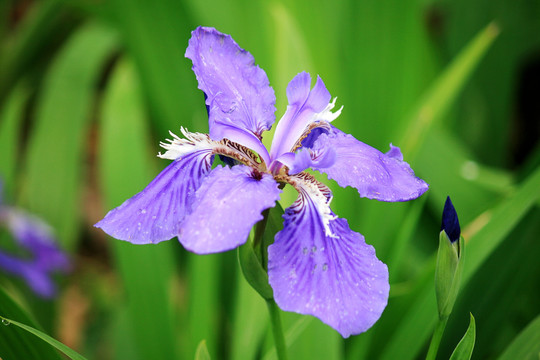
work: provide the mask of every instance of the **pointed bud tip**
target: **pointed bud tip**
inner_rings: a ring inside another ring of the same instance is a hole
[[[459,240],[460,236],[460,226],[458,216],[449,196],[447,196],[443,211],[442,218],[441,231],[444,230],[447,235],[452,242]]]

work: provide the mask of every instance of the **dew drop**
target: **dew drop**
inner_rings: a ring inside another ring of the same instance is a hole
[[[305,246],[303,249],[303,253],[304,255],[308,253],[308,250]]]
[[[317,250],[317,247],[315,246],[313,246],[311,250],[314,254]]]
[[[10,325],[10,321],[6,319],[3,318],[1,322],[2,322],[2,324],[6,326]]]
[[[142,214],[146,214],[146,210],[144,209],[143,209],[139,212]]]
[[[323,264],[322,269],[323,271],[327,271],[328,270],[328,266],[325,262],[325,264]]]

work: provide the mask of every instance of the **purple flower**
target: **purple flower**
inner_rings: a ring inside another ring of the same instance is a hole
[[[51,277],[53,272],[68,272],[70,265],[68,258],[57,246],[50,228],[41,220],[19,209],[3,205],[1,199],[2,185],[0,181],[0,225],[5,225],[16,241],[15,247],[19,249],[15,253],[27,253],[20,257],[4,251],[0,251],[0,268],[6,272],[23,278],[30,288],[38,295],[45,298],[52,298],[56,293],[56,287]]]
[[[204,92],[209,116],[209,135],[189,132],[182,127],[183,138],[176,136],[161,145],[166,151],[160,158],[175,160],[141,192],[111,211],[96,225],[112,236],[136,244],[156,243],[176,236],[186,249],[199,254],[227,251],[245,243],[253,225],[263,218],[261,212],[275,205],[285,184],[292,185],[298,192],[298,199],[284,212],[284,229],[276,234],[274,243],[268,249],[268,274],[276,302],[283,310],[316,316],[346,337],[366,331],[380,316],[387,303],[389,288],[387,266],[377,259],[373,247],[366,244],[362,235],[351,230],[346,220],[338,218],[330,208],[332,194],[329,188],[304,171],[309,168],[323,172],[343,186],[352,186],[358,189],[360,196],[383,201],[404,201],[416,198],[427,190],[428,185],[414,174],[397,147],[391,145],[388,153],[384,154],[329,124],[340,115],[341,109],[334,111],[335,103],[319,76],[312,90],[310,74],[299,73],[287,86],[288,108],[276,128],[270,153],[261,142],[263,132],[270,129],[275,119],[275,96],[264,71],[254,64],[254,59],[250,53],[240,48],[232,38],[212,28],[199,27],[192,34],[186,54],[191,59],[200,89]],[[217,154],[233,166],[212,166],[213,156]]]

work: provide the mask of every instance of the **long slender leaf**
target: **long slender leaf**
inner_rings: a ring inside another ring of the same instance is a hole
[[[0,179],[3,183],[3,188],[4,194],[0,195],[7,199],[14,190],[15,176],[17,165],[17,161],[20,155],[17,150],[20,148],[20,139],[21,125],[23,116],[22,112],[24,103],[26,99],[26,95],[23,88],[19,88],[12,93],[10,98],[6,102],[6,106],[2,108],[0,115]]]
[[[407,123],[407,130],[403,135],[400,143],[404,152],[407,156],[409,160],[413,159],[416,155],[424,138],[435,121],[440,119],[447,111],[481,60],[499,33],[499,29],[495,23],[490,23],[477,35],[439,77],[432,87],[427,92],[424,98],[420,101],[420,105]]]
[[[208,350],[206,346],[206,341],[204,340],[202,340],[199,344],[197,348],[195,356],[195,360],[210,360],[211,358],[209,354]]]
[[[52,346],[63,353],[71,359],[74,360],[85,360],[87,359],[70,348],[55,339],[44,333],[32,327],[16,321],[0,316],[0,318],[4,326],[14,325],[19,327],[24,330],[34,335]],[[18,351],[17,356],[22,356]]]
[[[32,4],[29,14],[10,37],[5,43],[0,44],[0,89],[0,106],[9,92],[21,77],[33,66],[49,58],[55,48],[70,34],[73,27],[78,21],[77,17],[67,9],[61,6],[60,1],[50,0]],[[2,2],[8,6],[9,1]]]
[[[219,292],[220,269],[222,265],[222,254],[216,254],[200,256],[190,253],[188,270],[189,278],[189,310],[188,315],[189,339],[189,346],[185,349],[188,353],[184,353],[184,357],[192,357],[200,341],[206,340],[207,348],[211,356],[215,357],[218,339],[218,309],[220,305]]]
[[[129,328],[133,339],[131,343],[140,359],[177,359],[177,349],[175,343],[172,306],[169,293],[174,269],[174,247],[178,244],[173,241],[165,242],[155,245],[139,246],[113,239],[109,239],[114,250],[115,258],[123,283],[127,298]],[[105,197],[105,204],[108,209],[118,205],[141,190],[150,181],[153,167],[150,162],[151,151],[148,146],[149,142],[142,105],[139,84],[130,64],[122,62],[116,68],[105,96],[103,114],[101,121],[99,157],[100,180]],[[121,359],[125,358],[124,349],[117,349],[117,356]]]
[[[540,314],[517,336],[511,344],[498,359],[501,360],[511,360],[515,359],[532,360],[538,359],[540,352]]]
[[[170,129],[178,129],[180,125],[185,126],[198,131],[206,129],[206,113],[202,95],[197,89],[195,78],[191,72],[191,66],[188,60],[183,57],[187,44],[190,32],[196,26],[188,15],[189,8],[181,1],[171,0],[140,2],[136,2],[129,0],[115,0],[108,3],[111,7],[115,19],[114,23],[122,36],[128,52],[132,57],[140,77],[142,88],[142,94],[146,98],[156,126],[161,136],[167,136]]]
[[[48,73],[36,112],[36,122],[30,137],[25,166],[25,185],[22,202],[33,212],[41,216],[53,227],[60,242],[68,249],[73,249],[76,245],[80,211],[79,199],[81,190],[81,178],[83,171],[86,137],[91,117],[91,108],[94,103],[95,89],[105,61],[116,45],[116,36],[110,29],[95,23],[90,23],[80,29],[69,41],[55,60],[54,64]]]
[[[463,232],[465,239],[468,239],[467,246],[468,257],[462,278],[462,286],[465,286],[472,276],[489,256],[500,244],[540,197],[540,168],[537,168],[518,189],[513,195],[490,211],[480,215],[478,219],[470,224]],[[413,359],[427,339],[436,321],[436,307],[432,284],[428,281],[417,294],[414,301],[401,322],[382,354],[381,359],[393,359],[397,357],[404,359]],[[435,268],[431,268],[429,272],[433,272]]]
[[[21,329],[13,326],[9,326],[10,322],[0,322],[0,358],[6,359],[49,360],[61,360],[60,355],[50,346]],[[19,305],[0,288],[0,307],[1,315],[11,319],[17,319],[36,328],[38,328],[34,321]]]
[[[266,304],[262,297],[254,290],[243,277],[242,273],[238,271],[238,285],[236,290],[232,339],[231,360],[253,359],[261,348],[265,331],[268,327],[267,319],[268,319]]]
[[[451,356],[449,360],[470,360],[473,352],[476,336],[476,329],[475,320],[472,314],[470,314],[470,324],[466,332],[461,340],[458,344]]]

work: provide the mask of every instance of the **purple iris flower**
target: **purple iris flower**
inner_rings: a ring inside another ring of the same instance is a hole
[[[285,212],[283,229],[275,235],[275,241],[268,249],[268,275],[276,303],[284,310],[313,315],[334,328],[345,337],[365,331],[375,323],[386,306],[389,290],[387,266],[377,259],[373,247],[366,244],[362,235],[351,230],[346,220],[338,218],[329,207],[332,197],[330,189],[304,170],[310,168],[323,172],[342,186],[352,186],[358,189],[360,196],[383,201],[404,201],[416,198],[426,191],[429,185],[416,177],[397,147],[391,146],[386,155],[329,124],[340,115],[341,109],[334,111],[335,103],[319,76],[311,89],[311,76],[304,72],[294,77],[287,87],[288,108],[276,127],[270,153],[261,142],[263,132],[270,129],[275,119],[275,96],[264,71],[254,64],[254,58],[230,37],[212,28],[198,27],[192,35],[185,55],[192,60],[199,87],[204,92],[209,116],[209,134],[191,133],[182,128],[183,139],[177,136],[160,145],[167,151],[158,157],[174,160],[141,192],[108,213],[96,226],[116,238],[136,244],[156,243],[176,237],[186,249],[198,254],[216,253],[233,249],[245,243],[253,225],[263,218],[261,212],[274,206],[285,184],[292,185],[298,192],[298,198]],[[211,167],[215,154],[229,159],[232,166]]]
[[[27,254],[20,256],[0,250],[0,268],[6,272],[23,278],[29,287],[38,295],[44,298],[52,298],[56,293],[56,287],[52,278],[53,272],[67,272],[71,266],[68,257],[60,250],[55,241],[50,227],[41,220],[19,209],[3,205],[1,196],[2,186],[0,181],[0,224],[6,227],[16,241],[16,248]],[[21,252],[16,250],[17,254]]]

